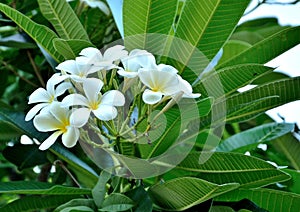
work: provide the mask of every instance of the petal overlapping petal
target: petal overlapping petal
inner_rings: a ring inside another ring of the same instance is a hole
[[[80,108],[73,111],[70,116],[70,125],[74,126],[78,128],[79,128],[85,125],[88,121],[90,114],[91,110],[87,108]]]
[[[101,105],[103,104],[99,105],[98,109],[97,110],[93,110],[94,115],[99,119],[104,121],[108,121],[114,119],[117,115],[117,109],[115,107],[107,105]]]
[[[62,103],[61,101],[63,107],[76,106],[84,106],[88,107],[89,105],[89,103],[86,97],[80,94],[71,94],[67,96],[62,100]]]
[[[39,88],[37,89],[29,96],[29,100],[28,104],[44,102],[46,102],[50,103],[52,101],[53,97],[43,88]]]
[[[25,121],[29,121],[30,120],[43,108],[49,106],[49,103],[41,103],[34,106],[34,107],[30,109],[28,113],[27,113],[25,117]]]
[[[104,53],[103,58],[104,56],[104,60],[113,62],[114,61],[119,60],[127,56],[128,54],[129,53],[125,50],[124,49],[125,47],[121,45],[117,45],[112,47],[111,47],[107,49]]]
[[[44,113],[36,116],[35,117],[33,121],[33,123],[36,129],[41,132],[45,132],[57,130],[62,128],[63,127],[61,122],[54,117],[49,113]]]
[[[119,91],[115,90],[112,90],[107,92],[102,96],[101,101],[101,106],[102,104],[104,105],[119,106],[123,106],[125,103],[125,98],[123,94]]]
[[[100,79],[94,78],[88,78],[83,81],[83,89],[86,96],[88,100],[88,102],[94,102],[98,100],[98,96],[104,84]]]
[[[79,138],[80,134],[79,130],[77,128],[70,126],[66,129],[68,130],[64,133],[63,132],[62,138],[62,142],[66,147],[70,148],[75,146]]]

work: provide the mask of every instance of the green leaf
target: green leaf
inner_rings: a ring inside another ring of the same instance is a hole
[[[217,147],[216,151],[228,152],[233,151],[241,152],[242,153],[248,150],[248,151],[254,148],[258,145],[258,143],[266,142],[277,138],[290,132],[294,129],[294,124],[284,123],[268,123],[239,133],[232,136],[225,140]]]
[[[89,189],[77,188],[51,184],[49,183],[38,182],[28,181],[13,181],[11,182],[0,182],[0,193],[19,194],[26,194],[47,195],[82,195],[87,194],[87,195],[91,194],[91,190]]]
[[[47,158],[47,156],[46,152],[44,152],[38,149],[36,145],[28,145],[16,144],[12,147],[8,146],[3,150],[3,156],[9,161],[17,166],[20,171],[27,168],[34,167],[34,166],[43,164],[49,162]]]
[[[157,35],[165,34],[169,34],[171,28],[174,21],[177,10],[177,0],[170,0],[166,1],[162,0],[124,0],[123,7],[123,18],[125,39],[125,43],[126,49],[131,50],[135,48],[145,49],[147,45],[147,47],[154,48],[149,44],[147,44],[147,33],[157,33]],[[151,43],[155,44],[155,37],[150,39]]]
[[[293,193],[299,194],[300,196],[300,172],[296,170],[288,169],[283,169],[283,171],[289,174],[290,176],[291,174],[291,179],[289,181],[285,182],[284,181],[284,186],[287,186],[288,190],[292,192]]]
[[[238,64],[247,63],[266,63],[280,54],[288,50],[298,44],[299,44],[300,40],[299,35],[300,31],[300,27],[290,27],[292,28],[285,29],[277,33],[272,35],[257,43],[250,48],[244,51],[232,58],[217,65],[218,69],[223,67],[230,66]]]
[[[66,60],[71,59],[75,59],[76,56],[78,56],[81,50],[88,47],[94,47],[94,45],[87,41],[81,40],[71,39],[73,40],[66,40],[57,38],[53,40],[53,44],[55,49],[62,55],[63,55]]]
[[[152,212],[152,208],[153,206],[152,201],[149,196],[148,194],[142,186],[140,186],[136,188],[127,192],[126,191],[126,196],[127,196],[133,200],[135,204],[134,211],[135,212]]]
[[[54,143],[49,150],[54,154],[58,156],[61,160],[63,160],[68,163],[73,170],[77,172],[78,175],[82,175],[85,177],[85,181],[88,181],[89,185],[95,185],[98,179],[98,176],[96,172],[87,164],[82,160],[61,145],[57,143]]]
[[[105,199],[102,205],[102,208],[98,209],[100,211],[126,211],[130,209],[134,206],[134,202],[128,197],[122,194],[118,193],[113,193],[106,198]]]
[[[284,73],[276,72],[272,72],[270,73],[265,74],[261,76],[260,76],[253,81],[252,84],[257,85],[265,84],[273,81],[276,81],[284,79],[290,78],[290,76]]]
[[[75,207],[71,207],[65,208],[59,212],[94,212],[94,210],[86,206],[73,206]]]
[[[206,96],[210,95],[216,98],[220,96],[220,92],[221,90],[225,91],[221,95],[228,95],[234,92],[238,89],[247,85],[257,78],[271,72],[273,68],[268,67],[258,64],[241,64],[243,65],[238,65],[227,67],[216,72],[210,73],[209,75],[205,76],[201,79],[200,83],[194,87],[194,92],[199,92],[203,95]],[[216,88],[216,83],[213,82],[219,80],[223,88]],[[209,95],[208,93],[209,90]]]
[[[277,182],[287,180],[291,177],[283,172],[277,169],[272,165],[260,159],[251,156],[247,156],[242,154],[232,153],[225,153],[217,152],[213,153],[209,152],[203,152],[201,153],[191,153],[174,169],[178,169],[198,173],[200,174],[199,177],[214,183],[220,184],[233,183],[239,183],[242,187],[253,188],[268,185]]]
[[[22,212],[27,212],[32,211],[32,212],[43,209],[47,209],[54,208],[76,197],[77,196],[67,195],[62,195],[64,196],[59,195],[55,195],[50,197],[48,196],[29,196],[23,197],[8,204],[0,208],[1,212],[17,212],[15,211]]]
[[[294,135],[290,133],[288,134],[283,136],[279,138],[278,138],[271,143],[274,145],[277,150],[278,151],[283,153],[289,161],[292,166],[297,170],[300,170],[300,153],[299,155],[300,149],[300,145],[299,141]]]
[[[11,40],[5,41],[0,40],[0,46],[4,46],[9,47],[21,49],[33,49],[37,48],[36,44],[27,42],[20,42]]]
[[[86,209],[88,211],[87,209],[89,208],[90,209],[92,208],[95,209],[91,211],[95,211],[96,209],[96,207],[94,203],[94,200],[90,199],[73,199],[66,203],[62,205],[61,205],[54,210],[54,212],[60,212],[65,210],[67,211],[71,211],[78,208],[83,207],[85,207],[82,209]]]
[[[287,212],[291,212],[298,211],[300,207],[300,195],[288,192],[281,191],[268,189],[264,188],[260,188],[256,189],[250,189],[248,190],[244,189],[240,189],[233,191],[230,192],[224,195],[217,197],[217,201],[238,201],[242,199],[246,198],[252,201],[258,205],[259,206],[269,211]]]
[[[111,174],[105,171],[102,171],[100,175],[97,183],[93,189],[92,190],[92,194],[94,201],[98,208],[100,208],[101,207],[105,197],[106,193],[106,184],[109,180],[111,176]]]
[[[53,26],[56,30],[59,36],[63,39],[77,39],[89,41],[88,35],[87,34],[73,10],[67,2],[68,1],[60,0],[38,0],[39,6],[44,17],[49,20]]]
[[[251,47],[251,44],[248,43],[244,41],[236,40],[230,40],[224,45],[223,50],[223,54],[221,58],[218,63],[222,63],[222,62],[227,60],[238,54],[243,51]]]
[[[0,11],[2,12],[11,19],[23,30],[34,40],[45,50],[58,62],[59,62],[63,61],[63,57],[54,49],[52,42],[54,38],[57,38],[57,35],[55,33],[45,26],[36,23],[31,20],[27,17],[16,10],[4,4],[0,3]]]
[[[201,179],[189,177],[184,177],[175,179],[162,183],[160,183],[150,187],[148,192],[154,203],[155,204],[164,210],[181,211],[186,209],[222,194],[237,188],[240,184],[235,183],[220,185],[215,184]]]
[[[248,6],[249,1],[241,1],[219,0],[206,1],[204,0],[186,0],[177,24],[176,32],[174,36],[184,40],[191,44],[191,46],[198,48],[209,61],[214,57],[231,34],[247,6]],[[177,63],[175,66],[179,71],[180,74],[190,62],[192,64],[191,58],[193,58],[195,49],[188,48],[184,45],[174,43],[174,44],[170,49],[170,54],[174,55],[174,58],[182,58],[181,64]]]
[[[300,93],[298,92],[300,89],[300,77],[297,77],[273,82],[259,86],[245,92],[240,93],[232,95],[227,98],[220,101],[213,106],[222,111],[216,110],[215,117],[215,122],[222,121],[224,117],[223,115],[225,108],[224,109],[225,104],[227,113],[226,121],[229,123],[244,121],[248,119],[252,118],[268,110],[286,103],[300,99]],[[201,117],[201,128],[208,127],[211,123],[211,116],[209,115],[206,117]]]

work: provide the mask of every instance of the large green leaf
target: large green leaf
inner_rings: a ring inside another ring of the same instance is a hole
[[[282,152],[290,162],[290,163],[296,170],[300,170],[300,153],[299,155],[300,149],[300,144],[299,139],[298,141],[296,137],[294,137],[292,133],[287,134],[273,141],[272,143],[278,151]]]
[[[49,183],[25,181],[14,181],[10,182],[0,182],[0,193],[19,194],[28,194],[49,195],[78,195],[91,194],[91,190],[89,189],[77,188],[51,184]]]
[[[134,202],[128,197],[122,194],[118,193],[113,193],[107,197],[103,202],[102,207],[98,210],[101,211],[126,211],[130,209],[134,206]]]
[[[216,110],[215,117],[215,122],[222,121],[223,117],[223,110],[225,110],[224,105],[226,105],[226,109],[227,113],[226,121],[230,123],[242,121],[252,118],[264,112],[269,109],[279,106],[286,103],[300,99],[300,93],[298,92],[300,88],[300,76],[295,78],[285,79],[258,86],[248,91],[236,94],[233,95],[221,101],[214,105],[215,107],[220,109],[221,111]],[[201,117],[201,128],[209,126],[211,121],[211,116],[209,115],[206,117]]]
[[[29,196],[23,197],[8,204],[0,208],[1,212],[17,212],[15,211],[22,212],[28,212],[32,211],[32,212],[43,209],[48,209],[57,207],[62,204],[69,201],[74,198],[78,197],[79,196],[67,195],[54,195],[50,197],[48,196]]]
[[[56,50],[60,52],[64,57],[66,60],[71,59],[75,59],[76,56],[78,56],[81,50],[88,47],[94,47],[94,45],[87,41],[74,39],[70,40],[66,40],[57,38],[53,40],[53,44]]]
[[[106,185],[111,176],[111,174],[107,172],[103,171],[102,171],[100,175],[97,183],[93,189],[92,190],[92,195],[96,205],[97,205],[98,208],[100,208],[104,200],[106,193]]]
[[[243,187],[253,188],[263,186],[277,182],[287,180],[290,178],[289,176],[272,165],[260,159],[254,157],[248,156],[242,154],[230,153],[223,153],[217,152],[213,153],[209,152],[203,152],[201,153],[192,153],[187,156],[175,169],[183,170],[198,173],[200,178],[219,184],[232,183],[239,183]],[[198,160],[202,158],[209,158],[208,160],[203,162]]]
[[[238,65],[227,67],[216,72],[211,73],[203,77],[199,83],[194,88],[194,92],[199,92],[205,96],[211,95],[209,96],[219,97],[219,90],[223,90],[222,95],[228,95],[234,92],[238,89],[247,85],[257,78],[271,72],[273,68],[268,67],[258,64],[241,64],[243,65]],[[215,88],[218,84],[213,82],[218,79],[222,88]],[[208,94],[208,90],[211,92]]]
[[[134,211],[137,212],[152,212],[153,205],[148,193],[142,186],[140,186],[136,188],[127,192],[126,191],[126,196],[127,196],[132,199],[135,203]]]
[[[300,205],[300,195],[288,192],[281,191],[268,189],[264,188],[261,188],[257,189],[252,189],[248,190],[244,189],[240,189],[233,191],[230,192],[225,195],[224,195],[217,197],[217,201],[238,201],[243,199],[246,198],[252,201],[259,206],[269,211],[284,212],[292,212],[299,211]]]
[[[147,43],[147,33],[151,33],[164,34],[168,35],[172,27],[175,17],[177,10],[177,0],[170,0],[166,1],[162,0],[124,0],[123,7],[123,20],[124,24],[125,44],[126,48],[130,50],[136,48],[146,49],[146,46],[151,47]],[[152,43],[156,38],[151,38]]]
[[[217,196],[237,188],[240,184],[234,183],[219,185],[215,184],[201,179],[189,177],[182,177],[162,183],[159,183],[149,188],[149,194],[155,204],[161,208],[167,210],[177,211],[181,211],[186,209]]]
[[[239,133],[232,136],[225,140],[217,147],[216,151],[221,151],[226,152],[235,151],[242,152],[242,153],[248,150],[248,151],[254,148],[259,144],[257,143],[266,142],[272,140],[290,132],[294,129],[294,124],[284,123],[268,123]]]
[[[186,41],[194,47],[199,49],[209,61],[214,57],[231,34],[250,1],[241,1],[219,0],[213,0],[209,1],[203,0],[186,0],[177,24],[176,31],[174,36]],[[176,43],[176,42],[171,45],[170,52],[174,58],[181,58],[181,63],[174,64],[181,74],[186,66],[194,62],[190,60],[195,57],[194,56],[195,49],[190,48],[182,43]]]
[[[45,18],[47,18],[51,23],[56,30],[59,36],[63,39],[77,39],[89,41],[88,35],[87,34],[73,10],[67,2],[68,1],[62,0],[38,0],[39,6],[41,11]]]
[[[81,211],[80,208],[81,207],[85,207],[86,210],[89,211],[88,208],[92,208],[95,209],[91,211],[95,211],[97,207],[96,206],[93,199],[86,199],[80,198],[78,199],[73,199],[68,202],[64,203],[66,204],[61,205],[54,210],[54,212],[63,212],[72,211],[72,210],[76,211],[76,209],[80,209],[78,210]]]
[[[36,23],[31,20],[26,16],[14,9],[4,4],[0,3],[0,11],[2,12],[11,19],[23,30],[34,40],[45,50],[50,54],[52,58],[59,62],[63,61],[63,57],[59,54],[59,52],[54,49],[52,42],[54,38],[57,38],[57,35],[51,30],[45,26]]]
[[[220,64],[218,64],[217,68],[220,68],[233,65],[245,63],[266,63],[280,54],[288,50],[296,45],[300,43],[300,27],[290,27],[292,28],[285,29],[274,34],[257,43],[251,47],[240,53],[234,57]]]

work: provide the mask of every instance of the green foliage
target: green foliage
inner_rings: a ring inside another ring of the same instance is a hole
[[[77,211],[141,211],[145,212],[167,210],[206,211],[299,211],[300,148],[297,127],[289,123],[275,123],[265,116],[259,116],[267,110],[299,99],[300,77],[291,78],[263,65],[282,53],[299,44],[300,27],[281,27],[274,18],[254,20],[236,26],[250,1],[204,0],[167,1],[159,0],[123,0],[124,44],[127,50],[144,49],[155,54],[158,63],[166,63],[175,67],[183,78],[193,85],[193,93],[201,93],[201,97],[195,102],[186,98],[166,110],[163,105],[149,107],[138,101],[140,115],[147,110],[152,112],[150,116],[140,120],[132,131],[147,135],[137,142],[129,141],[126,136],[116,134],[116,143],[108,141],[105,147],[101,146],[105,129],[100,128],[103,135],[94,134],[101,140],[93,145],[83,142],[70,149],[65,148],[57,142],[47,151],[41,152],[36,144],[20,145],[21,134],[42,142],[50,135],[36,131],[31,121],[25,122],[23,113],[28,111],[27,99],[31,92],[39,87],[45,87],[45,83],[55,71],[57,63],[75,58],[83,48],[90,47],[102,48],[121,37],[112,18],[97,8],[92,8],[80,0],[69,2],[63,0],[9,1],[0,4],[0,10],[3,14],[0,18],[0,152],[0,212],[50,210],[66,212]],[[129,179],[102,171],[108,167],[122,171],[123,176],[139,176],[145,172],[155,177],[144,179]],[[205,68],[216,56],[221,48],[224,52],[217,65],[210,70]],[[176,152],[171,165],[164,153],[171,150]],[[123,78],[117,77],[109,83],[116,89]],[[258,85],[252,89],[241,93],[237,90],[247,85]],[[267,144],[267,150],[255,148],[261,143]],[[185,155],[180,151],[189,146],[191,151]],[[156,176],[161,171],[158,167],[170,171]],[[106,75],[113,78],[116,72],[112,71]],[[277,162],[277,168],[266,161]],[[38,166],[41,173],[36,173],[33,168]],[[252,156],[245,156],[244,152],[249,152]],[[115,122],[116,128],[123,124]],[[223,130],[226,122],[226,135]],[[55,170],[49,170],[55,164]],[[113,164],[118,159],[119,164]]]

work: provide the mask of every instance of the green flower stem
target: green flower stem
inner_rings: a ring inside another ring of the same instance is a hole
[[[115,69],[113,69],[111,75],[108,85],[109,90],[111,90],[111,89],[113,85],[113,80],[116,75],[117,70]]]

